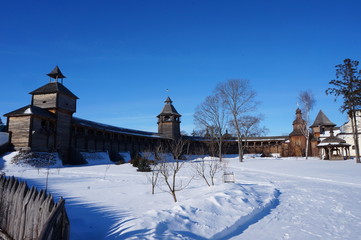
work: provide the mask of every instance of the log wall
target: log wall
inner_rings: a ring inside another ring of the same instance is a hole
[[[58,103],[57,107],[71,112],[75,112],[76,110],[76,99],[65,95],[60,93],[59,92],[58,99]]]
[[[48,94],[41,94],[33,95],[33,100],[32,98],[33,103],[31,103],[35,106],[46,109],[52,108],[56,108],[57,106],[57,93],[50,93]]]
[[[31,116],[21,116],[19,117],[12,117],[11,121],[9,121],[8,131],[11,133],[11,142],[15,147],[16,145],[16,150],[20,150],[18,149],[23,148],[25,149],[30,147],[30,142]]]
[[[71,125],[72,117],[71,113],[63,111],[57,111],[56,135],[56,149],[58,149],[60,156],[63,161],[63,163],[69,163],[70,142],[71,140],[71,130],[72,132]]]

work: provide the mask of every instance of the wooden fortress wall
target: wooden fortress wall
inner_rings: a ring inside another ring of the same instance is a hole
[[[169,140],[158,137],[135,135],[101,129],[94,128],[81,126],[74,124],[72,128],[71,144],[71,148],[78,152],[108,152],[109,154],[113,153],[126,152],[130,152],[132,156],[133,156],[140,152],[154,151],[155,147],[162,143],[164,143]]]
[[[101,129],[94,128],[73,124],[71,142],[71,148],[76,150],[78,152],[106,152],[111,153],[118,152],[130,152],[133,157],[140,152],[144,152],[155,151],[155,148],[160,144],[167,145],[167,142],[171,140],[157,136],[146,136],[122,133]],[[275,153],[282,154],[283,148],[282,142],[284,141],[278,140],[255,141],[249,140],[245,145],[246,153],[262,154]],[[211,154],[212,143],[208,141],[201,141],[190,138],[186,138],[189,143],[188,154]],[[238,154],[238,148],[237,141],[233,140],[228,140],[224,142],[223,150],[224,154]]]

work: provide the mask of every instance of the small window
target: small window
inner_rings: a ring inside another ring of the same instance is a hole
[[[46,103],[46,101],[43,101],[43,103]]]

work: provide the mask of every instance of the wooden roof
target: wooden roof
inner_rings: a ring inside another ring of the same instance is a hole
[[[322,110],[320,110],[314,122],[310,127],[326,126],[331,127],[337,126],[336,125],[336,124],[330,121],[328,117],[324,114]]]
[[[30,94],[35,95],[40,94],[57,93],[61,93],[68,96],[73,98],[77,99],[79,98],[75,95],[68,89],[62,84],[58,82],[51,82],[31,92],[30,93]]]
[[[167,99],[165,101],[166,104],[165,105],[163,108],[162,112],[156,117],[158,117],[162,115],[174,115],[179,117],[182,115],[180,115],[172,104],[173,101],[169,98],[171,97],[167,97]]]
[[[335,136],[334,135],[333,129],[331,129],[330,134],[330,136],[321,141],[317,146],[317,147],[332,146],[351,146],[351,144],[345,143],[347,142],[343,139],[339,138]]]
[[[55,119],[56,118],[54,114],[46,110],[35,106],[29,105],[8,113],[3,116],[7,117],[11,117],[24,116],[31,116],[29,115],[39,116],[47,118]]]
[[[47,74],[48,76],[54,79],[61,79],[66,78],[62,73],[57,65],[49,74]]]
[[[118,127],[100,123],[95,122],[79,118],[73,117],[73,122],[75,125],[92,128],[95,130],[102,130],[112,132],[138,136],[151,137],[161,138],[160,137],[157,133],[130,129]]]

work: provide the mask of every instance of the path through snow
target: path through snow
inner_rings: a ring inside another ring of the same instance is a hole
[[[306,239],[310,240],[315,239],[338,239],[343,240],[350,239],[361,239],[361,186],[360,177],[350,178],[346,182],[344,176],[334,169],[327,168],[323,170],[332,172],[316,173],[322,169],[308,171],[301,174],[298,169],[290,169],[286,174],[278,168],[263,167],[268,170],[260,170],[261,166],[251,166],[249,167],[245,166],[239,167],[243,173],[240,177],[239,181],[255,181],[260,182],[269,181],[273,183],[282,193],[279,198],[280,204],[267,215],[258,222],[248,228],[240,235],[232,239],[263,239],[267,240],[280,239],[288,239],[301,240]],[[342,164],[342,162],[336,163],[327,162],[330,164]],[[359,170],[361,170],[359,166],[354,166]],[[310,161],[310,167],[314,164]],[[313,174],[322,175],[318,177]],[[350,163],[343,162],[345,165]]]

